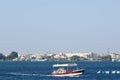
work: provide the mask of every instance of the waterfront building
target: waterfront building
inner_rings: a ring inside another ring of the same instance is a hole
[[[112,61],[120,61],[120,54],[115,53],[111,53],[113,54],[110,54],[112,59]]]
[[[92,52],[85,53],[83,52],[79,52],[77,53],[65,53],[65,55],[69,58],[73,56],[77,56],[82,57],[87,59],[91,59],[92,57]]]

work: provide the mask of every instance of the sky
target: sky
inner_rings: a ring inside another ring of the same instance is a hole
[[[120,5],[120,0],[0,0],[0,53],[9,53],[12,51],[16,51],[20,53],[45,53],[52,52],[50,53],[69,52],[93,52],[101,54],[102,53],[107,53],[109,47],[109,52],[113,52],[120,53]]]

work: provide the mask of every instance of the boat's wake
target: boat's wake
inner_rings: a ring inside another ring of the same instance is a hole
[[[53,75],[41,74],[32,74],[24,73],[20,73],[10,72],[12,73],[7,73],[7,75],[16,76],[39,76],[44,77],[48,76],[49,77]]]

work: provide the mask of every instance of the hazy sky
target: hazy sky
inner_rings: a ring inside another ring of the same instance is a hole
[[[90,52],[90,51],[98,53],[106,53],[108,48],[110,49],[110,52],[116,52],[120,53],[120,0],[0,0],[0,52],[5,53],[9,53],[12,51],[17,51],[20,53],[41,53],[52,52],[56,53],[61,52]]]

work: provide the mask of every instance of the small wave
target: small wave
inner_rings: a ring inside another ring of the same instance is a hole
[[[19,76],[44,76],[42,77],[47,76],[53,76],[51,75],[39,74],[32,74],[22,73],[18,73],[10,72],[12,73],[8,73],[8,75]]]
[[[83,74],[82,76],[83,76],[87,77],[91,75],[87,75]]]
[[[111,71],[108,70],[104,71],[99,70],[97,73],[98,74],[120,74],[120,71],[115,70]]]

